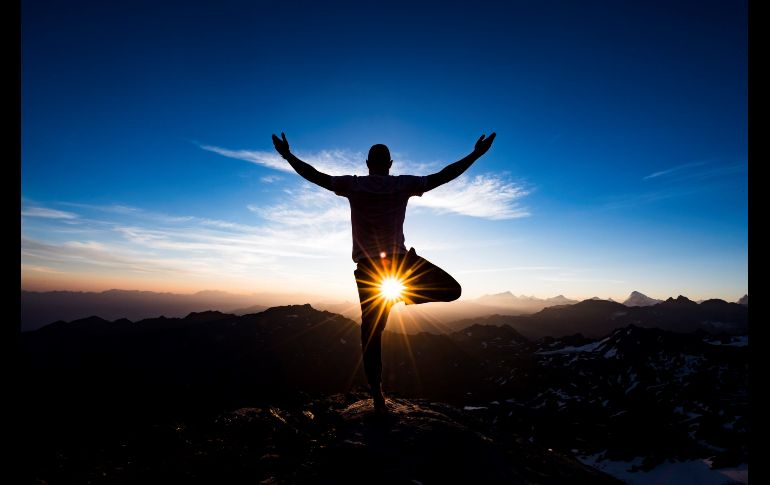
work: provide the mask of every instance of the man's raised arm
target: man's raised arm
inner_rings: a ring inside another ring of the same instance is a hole
[[[485,135],[481,136],[476,143],[473,152],[462,159],[447,166],[439,172],[427,176],[427,186],[425,191],[431,190],[456,178],[468,169],[474,162],[488,151],[497,133],[493,132],[489,137],[485,139]]]
[[[292,167],[298,174],[307,180],[328,190],[332,190],[331,185],[331,176],[317,170],[313,167],[300,159],[290,152],[289,145],[284,133],[282,131],[280,140],[275,134],[271,135],[276,150]]]

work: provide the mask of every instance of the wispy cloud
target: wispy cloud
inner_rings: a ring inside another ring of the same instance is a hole
[[[690,195],[695,193],[700,189],[691,187],[674,187],[668,189],[639,193],[614,196],[604,202],[601,208],[609,210],[629,208],[654,203],[673,198]]]
[[[320,223],[343,222],[350,220],[348,208],[340,204],[336,204],[320,211],[314,211],[310,213],[303,209],[286,205],[278,205],[266,207],[261,207],[253,205],[248,206],[249,210],[256,213],[266,220],[291,226],[308,225],[315,225]]]
[[[496,220],[526,217],[530,215],[529,209],[520,206],[520,200],[530,193],[529,189],[501,174],[492,173],[478,175],[471,177],[463,176],[419,197],[412,198],[410,202],[412,206],[428,208],[440,213],[450,213]],[[324,150],[313,153],[300,153],[299,157],[322,172],[332,175],[343,175],[348,174],[365,175],[367,170],[364,162],[366,158],[365,154],[343,150]],[[210,145],[201,145],[201,148],[228,157],[246,161],[270,168],[287,172],[294,172],[289,164],[274,152],[251,150],[232,150]],[[407,160],[395,160],[392,172],[398,174],[404,173],[423,174],[427,168],[436,168],[436,163],[417,163]],[[301,212],[282,206],[270,209],[290,217],[292,221],[296,221]]]
[[[275,175],[268,175],[260,178],[260,181],[264,183],[273,183],[284,179],[284,177]]]
[[[295,153],[299,158],[313,166],[320,171],[332,175],[340,175],[353,174],[364,175],[366,170],[365,160],[366,156],[359,152],[353,152],[345,150],[323,150],[315,153],[299,152]],[[235,150],[209,145],[201,145],[200,148],[226,157],[245,161],[277,170],[294,173],[291,165],[274,151],[246,150]]]
[[[495,174],[491,175],[478,175],[472,178],[462,176],[451,182],[425,194],[421,197],[412,198],[410,203],[419,207],[427,207],[443,213],[452,213],[495,220],[526,217],[531,214],[527,209],[519,205],[519,200],[531,193],[526,189]]]
[[[161,222],[182,222],[194,220],[195,216],[174,216],[157,212],[150,211],[137,207],[120,204],[110,204],[104,205],[67,202],[60,202],[61,205],[77,207],[84,209],[111,214],[115,214],[128,217],[147,219],[152,219]],[[90,221],[94,222],[95,218]]]
[[[622,280],[603,278],[587,278],[567,276],[542,276],[538,278],[543,281],[556,282],[590,283],[597,283],[620,284],[626,282]]]
[[[343,259],[350,255],[350,230],[343,221],[342,215],[323,217],[328,207],[316,207],[311,204],[312,196],[304,195],[298,197],[309,205],[305,214],[312,223],[295,224],[272,217],[253,225],[238,222],[183,215],[173,215],[133,208],[129,211],[108,210],[113,206],[90,206],[90,210],[102,217],[79,217],[79,231],[75,232],[64,226],[66,220],[50,219],[35,226],[34,237],[23,234],[21,253],[23,268],[25,273],[80,273],[93,270],[109,271],[113,274],[156,274],[169,277],[186,275],[200,279],[227,278],[252,282],[256,271],[260,275],[284,273],[289,261],[328,259],[332,256]],[[327,199],[335,200],[334,196],[328,193]]]
[[[313,152],[296,152],[297,157],[324,173],[331,175],[366,175],[368,171],[365,161],[367,157],[365,153],[341,149],[332,149]],[[202,149],[213,152],[226,157],[245,161],[280,171],[294,173],[290,165],[279,155],[274,151],[250,150],[234,150],[211,145],[199,145]],[[396,174],[402,174],[406,173],[421,174],[429,170],[435,170],[439,164],[435,162],[417,162],[406,160],[395,152],[392,172]],[[277,179],[282,178],[275,175]],[[275,181],[269,178],[270,182]]]
[[[164,251],[181,252],[195,259],[214,257],[221,260],[257,262],[271,261],[278,257],[289,257],[312,258],[324,257],[323,250],[314,245],[314,251],[306,251],[304,241],[292,241],[282,237],[280,232],[264,229],[259,233],[236,231],[229,233],[222,233],[214,231],[207,231],[196,224],[185,227],[173,227],[151,228],[135,226],[118,226],[114,230],[135,247],[155,251]]]
[[[718,189],[721,183],[730,176],[747,171],[747,163],[739,163],[716,165],[710,162],[695,162],[677,166],[647,175],[641,180],[646,181],[656,179],[651,185],[647,185],[648,190],[641,192],[622,194],[606,197],[601,205],[601,209],[615,209],[633,207],[657,202],[669,199],[688,196],[704,191]]]
[[[135,207],[119,204],[111,204],[103,205],[69,202],[62,202],[59,204],[66,206],[84,209],[96,210],[101,212],[105,212],[121,214],[130,214],[142,212],[142,209]]]
[[[104,267],[116,270],[145,273],[190,273],[188,269],[196,263],[180,259],[175,261],[171,259],[147,257],[140,252],[130,250],[116,245],[99,244],[95,245],[78,245],[71,242],[59,244],[22,237],[21,244],[22,270],[26,267],[38,270],[45,267],[49,272],[56,273],[68,272],[51,267],[55,265],[76,266],[81,272],[84,267]],[[48,263],[47,265],[25,263],[24,260]]]
[[[349,225],[350,217],[350,210],[348,204],[341,198],[324,189],[304,181],[302,181],[297,187],[284,189],[281,203],[275,204],[248,204],[247,209],[258,216],[264,221],[270,223],[272,228],[284,227],[300,231],[302,227],[309,228],[317,228],[318,232],[325,230],[340,230]]]
[[[701,181],[724,177],[745,172],[747,169],[747,163],[734,163],[724,165],[710,166],[701,170],[691,171],[687,173],[683,173],[676,177],[676,182],[695,181]]]
[[[54,274],[62,274],[63,272],[50,267],[37,265],[23,264],[22,262],[21,267],[22,271],[28,271],[41,273]]]
[[[73,219],[77,218],[77,215],[73,213],[59,210],[42,207],[33,207],[22,210],[22,216],[55,219]]]
[[[559,266],[513,266],[511,267],[489,268],[484,268],[465,270],[457,271],[457,274],[466,274],[487,273],[510,272],[514,271],[527,272],[554,271],[564,269]]]
[[[693,162],[691,163],[683,164],[660,171],[655,172],[650,174],[643,177],[643,180],[648,180],[656,178],[668,176],[673,174],[704,165],[707,163],[705,162]]]

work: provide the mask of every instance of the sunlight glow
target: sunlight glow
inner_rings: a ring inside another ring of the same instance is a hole
[[[405,288],[403,284],[399,279],[392,277],[387,278],[383,279],[380,285],[380,292],[383,297],[391,301],[400,298]]]

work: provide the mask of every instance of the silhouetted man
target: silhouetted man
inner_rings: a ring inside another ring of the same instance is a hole
[[[482,135],[469,155],[436,173],[426,176],[403,175],[391,176],[388,171],[393,163],[387,146],[378,143],[370,148],[366,163],[369,170],[369,176],[331,176],[320,172],[291,153],[287,139],[283,132],[281,140],[273,133],[272,138],[276,149],[303,178],[348,199],[350,204],[353,240],[352,256],[358,267],[354,272],[358,288],[362,314],[361,336],[364,368],[370,387],[376,412],[388,412],[381,386],[381,337],[392,305],[402,300],[406,305],[440,301],[453,301],[460,297],[461,287],[455,279],[443,270],[416,254],[414,248],[406,250],[403,226],[408,198],[418,196],[458,177],[489,149],[496,135],[492,133],[487,139]]]

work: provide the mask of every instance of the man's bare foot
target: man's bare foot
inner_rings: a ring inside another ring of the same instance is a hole
[[[389,410],[386,404],[384,394],[383,396],[381,384],[380,384],[376,386],[370,386],[373,402],[374,409],[377,414],[387,414]]]

